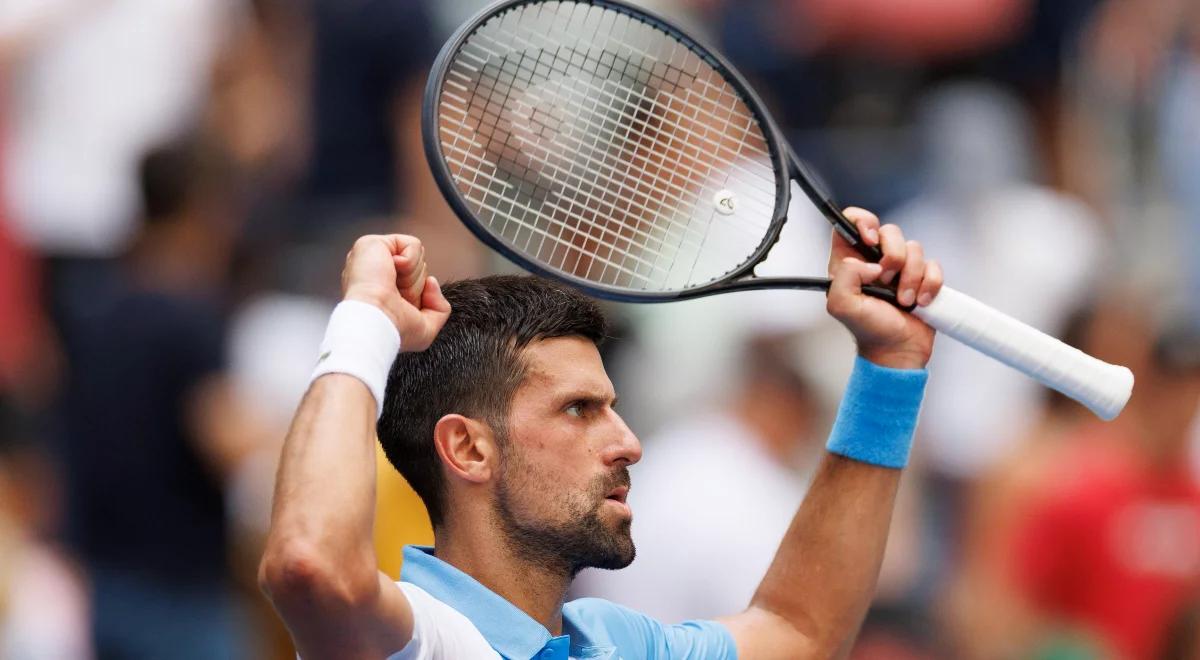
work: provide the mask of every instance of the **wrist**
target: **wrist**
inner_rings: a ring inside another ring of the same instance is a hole
[[[826,447],[830,452],[862,462],[889,468],[902,468],[907,464],[928,373],[922,369],[899,369],[873,364],[863,357],[856,361]]]
[[[381,415],[389,372],[401,345],[401,337],[395,325],[381,308],[356,298],[348,298],[337,306],[331,316],[320,350],[320,356],[310,380],[314,380],[326,374],[337,373],[355,377],[366,385],[375,401],[377,418]]]
[[[395,328],[399,331],[400,321],[390,309],[387,300],[390,294],[395,296],[396,292],[393,288],[390,292],[387,288],[370,284],[354,284],[347,287],[343,296],[343,301],[349,301],[360,302],[377,308],[390,320]]]
[[[895,369],[924,369],[930,358],[930,353],[921,350],[892,347],[871,347],[859,345],[858,356],[877,366]]]

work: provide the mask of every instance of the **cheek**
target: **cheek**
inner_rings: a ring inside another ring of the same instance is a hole
[[[514,455],[509,458],[506,470],[515,473],[508,475],[511,485],[520,484],[522,490],[539,492],[558,501],[577,502],[586,498],[597,470],[597,454],[596,429],[561,416],[538,418],[524,416],[512,420],[509,430],[509,449]]]
[[[578,457],[567,457],[565,452],[550,450],[533,452],[531,446],[527,445],[524,449],[518,449],[519,454],[508,461],[505,468],[504,478],[511,505],[532,518],[560,521],[577,517],[585,514],[596,505],[594,494],[595,484],[587,476],[592,474]]]
[[[533,463],[547,471],[588,473],[595,468],[588,461],[594,461],[599,437],[603,435],[595,425],[571,418],[563,414],[547,414],[539,416],[530,415],[512,420],[510,427],[510,440],[515,450],[523,453],[527,463]]]

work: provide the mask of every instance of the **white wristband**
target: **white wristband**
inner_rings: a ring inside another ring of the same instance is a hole
[[[401,338],[397,329],[389,317],[378,307],[359,301],[347,300],[339,303],[331,315],[320,349],[320,357],[309,383],[326,374],[339,373],[352,376],[363,382],[371,392],[376,402],[377,420],[381,415],[389,371],[400,349]]]

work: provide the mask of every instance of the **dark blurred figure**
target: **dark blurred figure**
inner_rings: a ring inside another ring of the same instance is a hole
[[[225,515],[221,481],[244,450],[237,429],[238,417],[222,375],[225,363],[224,291],[236,215],[231,205],[224,161],[206,142],[195,138],[156,150],[142,160],[140,178],[146,213],[144,227],[127,256],[112,296],[98,301],[66,347],[69,365],[61,409],[61,448],[67,484],[68,537],[94,581],[94,641],[99,658],[235,658],[245,656],[244,634],[228,586]]]
[[[321,208],[336,207],[338,215],[356,216],[384,215],[397,208],[400,155],[409,142],[419,142],[420,134],[400,130],[397,120],[404,107],[420,96],[421,85],[438,46],[426,2],[396,2],[392,0],[368,0],[348,3],[341,0],[310,0],[313,29],[311,152],[304,188],[308,196]]]
[[[1171,624],[1162,652],[1157,656],[1158,660],[1200,660],[1200,600],[1193,599],[1180,609],[1177,615]]]
[[[1111,350],[1097,350],[1101,357],[1131,366],[1138,380],[1129,405],[1118,419],[1106,425],[1091,419],[1077,424],[1062,436],[1050,462],[1043,462],[1040,477],[1019,512],[1007,547],[1018,596],[1029,610],[1026,620],[1034,622],[1027,658],[1064,645],[1106,657],[1153,658],[1164,646],[1169,624],[1200,582],[1200,492],[1189,463],[1190,427],[1200,401],[1200,328],[1183,322],[1156,326],[1138,305],[1126,303],[1123,308],[1101,307],[1092,329]]]
[[[270,271],[262,278],[266,286],[297,293],[334,297],[328,283],[336,283],[342,248],[362,232],[401,232],[421,235],[430,252],[444,256],[429,265],[448,280],[481,274],[485,252],[454,217],[435,186],[424,157],[420,129],[420,110],[424,80],[442,39],[431,17],[433,3],[428,0],[360,0],[352,3],[335,0],[255,0],[259,38],[271,52],[275,74],[282,77],[283,85],[232,85],[225,95],[227,108],[259,108],[274,94],[273,105],[297,104],[295,133],[284,140],[301,146],[285,148],[287,162],[265,161],[267,172],[258,172],[259,178],[270,179],[268,191],[260,188],[248,234],[257,269]],[[239,131],[244,137],[269,132],[273,124],[260,121]],[[243,48],[242,68],[255,59]],[[252,89],[274,88],[259,99]]]

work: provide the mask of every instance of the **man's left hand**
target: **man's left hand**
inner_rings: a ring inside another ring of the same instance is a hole
[[[899,227],[890,224],[881,226],[878,217],[867,211],[854,207],[846,209],[845,214],[857,227],[866,244],[879,247],[884,256],[879,263],[866,263],[851,245],[834,231],[828,269],[832,282],[827,301],[827,311],[849,329],[856,339],[859,355],[880,366],[911,369],[923,368],[931,357],[935,331],[917,318],[884,301],[864,294],[861,287],[874,283],[889,285],[896,283],[898,301],[904,305],[928,305],[938,293],[943,283],[943,273],[936,261],[926,260],[921,243],[905,239]]]

